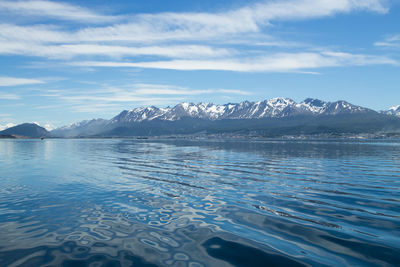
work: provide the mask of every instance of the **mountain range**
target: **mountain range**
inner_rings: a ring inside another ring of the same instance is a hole
[[[103,119],[88,120],[61,127],[45,134],[45,136],[60,137],[117,137],[195,134],[230,134],[272,136],[313,134],[348,134],[391,132],[400,132],[400,106],[394,107],[386,111],[379,112],[343,101],[330,102],[309,98],[299,103],[287,98],[273,98],[273,99],[256,102],[245,101],[240,103],[230,103],[222,105],[217,105],[210,103],[180,103],[173,107],[160,108],[152,106],[125,110],[109,120]],[[8,129],[0,133],[0,135],[9,134],[13,132]]]

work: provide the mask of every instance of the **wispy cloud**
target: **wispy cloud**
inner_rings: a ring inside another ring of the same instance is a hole
[[[173,13],[173,12],[153,14],[144,14],[132,16],[129,23],[116,24],[111,26],[103,27],[93,27],[80,30],[76,34],[79,40],[90,41],[120,41],[143,42],[156,42],[168,40],[201,40],[213,38],[217,38],[227,35],[259,32],[262,27],[268,25],[276,20],[290,20],[309,19],[363,10],[380,13],[386,13],[388,9],[382,0],[289,0],[285,1],[263,1],[257,4],[250,5],[234,10],[230,10],[217,13]]]
[[[379,0],[290,0],[286,1],[272,1],[256,4],[252,9],[253,15],[256,19],[263,20],[283,20],[306,19],[330,16],[340,13],[348,13],[356,11],[368,11],[380,13],[387,13],[389,9],[385,4],[385,1]]]
[[[139,83],[124,89],[129,91],[130,93],[137,96],[150,95],[170,95],[185,96],[189,96],[207,94],[216,94],[225,93],[241,95],[247,95],[251,93],[242,90],[228,89],[196,89],[178,86],[171,85],[155,84],[143,84]]]
[[[226,94],[241,95],[251,95],[252,93],[247,91],[231,89],[217,89],[216,91],[220,93]]]
[[[319,53],[313,52],[307,53],[279,53],[268,56],[263,56],[252,58],[231,58],[212,60],[181,60],[159,61],[135,62],[112,62],[96,61],[76,62],[70,63],[77,66],[94,67],[122,67],[145,68],[167,69],[176,70],[216,70],[227,71],[250,72],[278,72],[299,71],[327,67],[350,66],[361,66],[379,64],[399,65],[399,62],[389,58],[381,56],[377,56],[353,54],[338,52],[323,52]]]
[[[105,87],[90,91],[90,94],[84,93],[87,90],[51,90],[51,92],[42,92],[41,97],[48,97],[58,101],[64,107],[74,112],[103,112],[105,111],[116,112],[120,111],[122,105],[129,108],[137,106],[155,105],[164,106],[178,103],[194,97],[209,95],[217,95],[222,97],[226,96],[241,95],[250,95],[251,93],[246,91],[234,89],[195,89],[186,87],[162,84],[155,84],[138,83],[123,85],[119,87]],[[44,109],[58,109],[60,105],[56,106],[48,106]],[[37,109],[42,109],[42,106],[38,106]]]
[[[83,62],[75,65],[108,66],[129,66],[141,68],[154,68],[183,70],[194,69],[245,71],[277,71],[294,70],[326,64],[317,64],[313,61],[327,61],[326,57],[305,51],[294,55],[294,59],[284,58],[285,62],[279,65],[274,57],[265,57],[254,60],[244,58],[249,56],[249,49],[232,48],[232,43],[245,44],[252,46],[281,46],[288,43],[292,45],[296,42],[283,41],[267,35],[263,30],[275,21],[311,19],[359,11],[367,11],[386,14],[388,8],[383,0],[297,0],[263,1],[236,9],[212,13],[199,12],[165,13],[125,15],[123,22],[113,15],[108,16],[94,12],[82,7],[60,2],[31,0],[29,1],[4,1],[0,3],[0,10],[20,13],[24,16],[37,16],[57,18],[87,22],[109,22],[106,26],[94,26],[73,28],[50,25],[36,25],[24,26],[7,23],[0,24],[0,54],[33,56],[54,59],[70,60],[79,57],[79,60],[98,59],[102,57],[117,59],[119,61],[102,63],[96,62]],[[265,42],[253,42],[255,36],[268,37]],[[153,57],[144,62],[137,58],[143,56]],[[134,63],[125,63],[127,58],[135,58]],[[298,59],[308,58],[303,65]],[[166,61],[158,57],[166,57],[170,59]],[[214,61],[214,58],[225,58]],[[279,61],[283,57],[278,55]]]
[[[0,77],[0,86],[6,87],[7,86],[16,86],[23,85],[38,84],[42,84],[46,82],[40,80],[34,79],[21,78],[11,77],[6,77],[2,76],[4,77]]]
[[[5,124],[2,124],[4,125],[0,124],[0,131],[4,130],[11,127],[15,126],[15,124],[13,123],[9,123]]]
[[[35,124],[46,129],[46,130],[50,131],[56,128],[52,123],[41,123],[34,121],[36,122],[32,122]]]
[[[103,15],[92,11],[88,9],[79,6],[66,3],[60,2],[41,0],[31,0],[25,1],[22,0],[18,1],[0,1],[0,11],[5,12],[11,12],[23,16],[48,17],[57,19],[73,21],[78,22],[85,22],[98,23],[115,21],[118,18],[115,16]]]
[[[15,94],[12,94],[0,93],[0,99],[7,100],[16,100],[20,99],[20,96]]]
[[[396,48],[400,48],[400,34],[396,34],[398,35],[393,35],[384,39],[383,41],[375,42],[374,45],[379,47]]]
[[[176,13],[172,12],[152,14],[127,15],[129,22],[113,24],[103,27],[88,27],[72,32],[40,26],[29,27],[28,36],[34,35],[43,41],[52,42],[62,40],[71,42],[82,41],[94,42],[117,41],[146,42],[173,40],[196,40],[220,37],[220,35],[259,32],[260,28],[276,20],[288,20],[309,19],[363,10],[380,13],[385,13],[389,10],[384,4],[383,0],[288,0],[284,1],[263,1],[257,4],[248,5],[238,9],[215,13]],[[47,1],[5,1],[0,3],[0,9],[7,9],[11,11],[21,11],[25,15],[36,14],[42,16],[57,16],[80,20],[81,19],[100,21],[105,17],[80,7],[64,3],[58,3]],[[7,26],[12,29],[12,24]],[[18,30],[17,26],[12,30]],[[104,16],[113,19],[114,17]]]
[[[246,95],[251,94],[245,91],[232,89],[196,89],[172,85],[156,84],[146,84],[138,83],[119,87],[110,87],[94,90],[92,90],[90,94],[81,94],[82,90],[74,91],[68,90],[64,92],[63,91],[51,92],[42,94],[42,96],[51,97],[55,97],[72,102],[89,101],[94,101],[106,103],[119,102],[144,102],[159,101],[167,99],[169,101],[182,99],[182,96],[190,96],[208,94],[218,94],[225,93],[229,94]],[[170,99],[164,97],[169,95]]]
[[[108,112],[117,112],[121,110],[121,109],[120,105],[116,104],[104,103],[92,103],[89,105],[82,103],[77,103],[70,106],[68,106],[68,109],[73,112],[84,113],[89,113]]]
[[[150,56],[176,58],[186,58],[207,57],[211,58],[224,56],[235,53],[232,49],[215,48],[202,45],[180,45],[158,46],[131,46],[109,45],[84,44],[62,45],[52,45],[25,43],[2,43],[0,39],[0,53],[7,54],[24,55],[44,57],[54,59],[68,59],[79,56],[84,56],[88,57],[93,56],[99,56],[115,58],[142,56]]]

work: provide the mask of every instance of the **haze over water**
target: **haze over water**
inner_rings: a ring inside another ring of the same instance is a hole
[[[300,266],[305,265],[332,266],[394,266],[400,263],[400,142],[392,141],[337,142],[333,141],[236,141],[142,140],[0,140],[0,266],[261,266]]]

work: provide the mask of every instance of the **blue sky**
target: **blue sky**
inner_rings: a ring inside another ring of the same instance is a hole
[[[125,109],[148,105],[163,106],[173,105],[183,101],[225,103],[247,100],[256,101],[277,97],[288,97],[299,102],[309,97],[332,101],[343,99],[355,104],[379,110],[400,104],[400,2],[387,0],[275,0],[271,1],[207,0],[188,1],[184,0],[110,1],[50,1],[40,0],[22,1],[0,0],[0,128],[25,122],[36,122],[49,128],[91,118],[110,118]]]

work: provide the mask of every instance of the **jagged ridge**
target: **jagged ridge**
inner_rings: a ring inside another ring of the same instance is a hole
[[[119,127],[131,127],[134,123],[155,122],[176,122],[185,119],[199,119],[214,122],[220,120],[239,120],[273,118],[288,118],[296,116],[312,116],[316,117],[326,115],[353,114],[359,114],[371,112],[377,113],[369,109],[351,104],[345,101],[327,102],[321,100],[309,98],[299,103],[287,98],[273,98],[273,99],[255,102],[246,101],[239,103],[230,103],[222,105],[217,105],[210,103],[180,103],[173,107],[159,108],[154,106],[137,108],[130,110],[125,110],[116,116],[109,120],[98,119],[85,121],[56,129],[51,132],[55,136],[69,137],[80,136],[89,136],[112,130]]]
[[[370,110],[365,108],[353,105],[345,101],[329,102],[309,98],[300,103],[298,103],[288,98],[273,98],[273,99],[256,102],[245,101],[237,104],[216,105],[211,103],[181,103],[173,107],[161,108],[154,107],[138,108],[131,110],[125,110],[111,120],[111,123],[124,123],[139,122],[147,120],[149,121],[155,119],[172,121],[187,117],[213,120],[226,119],[246,119],[269,118],[279,118],[297,115],[332,115],[346,113],[366,112]]]

